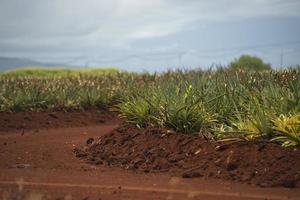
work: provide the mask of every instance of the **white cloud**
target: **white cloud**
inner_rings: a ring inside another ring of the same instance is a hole
[[[169,36],[188,29],[192,29],[216,21],[241,20],[253,17],[272,16],[300,16],[300,0],[217,0],[213,1],[203,0],[111,0],[53,0],[49,1],[35,0],[1,0],[0,5],[0,45],[17,49],[25,48],[36,49],[45,49],[77,51],[82,51],[104,49],[130,49],[131,42]]]

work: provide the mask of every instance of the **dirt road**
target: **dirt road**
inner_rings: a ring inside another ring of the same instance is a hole
[[[288,188],[261,188],[250,185],[243,185],[226,181],[195,178],[197,179],[183,179],[167,173],[141,173],[103,166],[96,166],[88,165],[74,156],[73,151],[74,146],[81,145],[90,137],[96,137],[107,133],[119,125],[116,120],[90,124],[79,127],[47,127],[41,128],[35,127],[15,129],[12,127],[0,131],[0,193],[3,199],[21,199],[25,198],[38,199],[100,199],[104,200],[109,199],[208,199],[223,199],[300,199],[300,188],[286,189]]]

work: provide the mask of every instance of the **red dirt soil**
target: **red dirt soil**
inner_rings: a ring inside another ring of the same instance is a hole
[[[29,112],[0,112],[0,131],[15,130],[47,128],[64,127],[75,127],[102,124],[106,122],[114,122],[117,118],[117,113],[93,109],[92,108],[84,111],[62,112],[64,111],[43,111],[37,112],[33,111]]]
[[[83,148],[76,148],[75,152],[77,156],[86,160],[90,163],[98,165],[101,164],[146,172],[172,172],[180,175],[184,178],[202,177],[206,178],[210,177],[217,178],[224,180],[233,180],[242,183],[250,183],[265,187],[274,186],[295,187],[300,178],[300,149],[296,147],[290,148],[284,148],[277,144],[262,142],[236,142],[232,144],[228,143],[217,143],[207,140],[202,137],[195,135],[168,133],[165,129],[153,128],[141,129],[129,127],[121,127],[95,140],[91,138],[87,140],[87,145]]]
[[[88,138],[107,137],[116,128],[120,125],[121,121],[112,114],[100,111],[92,110],[88,111],[68,113],[56,112],[59,117],[57,121],[43,126],[44,122],[51,119],[47,117],[53,112],[25,113],[0,113],[0,120],[11,120],[10,127],[2,121],[0,128],[0,199],[56,199],[105,200],[128,199],[159,199],[179,200],[184,199],[228,200],[247,199],[289,199],[296,200],[300,198],[300,187],[290,189],[282,187],[270,188],[263,188],[252,185],[242,184],[228,180],[211,178],[201,178],[187,179],[179,177],[175,172],[155,173],[145,173],[141,171],[125,170],[118,167],[112,167],[105,165],[90,165],[74,156],[73,149],[77,146],[84,146]],[[25,116],[32,116],[30,124]],[[18,127],[25,122],[26,126]],[[102,119],[106,122],[96,122]],[[65,121],[69,116],[70,122]]]

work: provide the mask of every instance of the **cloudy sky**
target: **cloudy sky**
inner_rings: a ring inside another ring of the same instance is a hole
[[[187,67],[207,67],[213,64],[225,64],[241,54],[247,53],[259,56],[276,67],[282,65],[292,65],[300,63],[300,0],[294,0],[156,0],[25,0],[0,0],[0,56],[20,57],[52,62],[62,62],[70,65],[105,66],[116,66],[124,69],[153,71],[182,66]]]

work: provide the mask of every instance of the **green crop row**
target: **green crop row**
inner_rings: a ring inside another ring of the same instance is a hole
[[[108,107],[119,112],[126,121],[139,127],[154,126],[166,128],[173,132],[179,132],[193,134],[201,134],[207,138],[215,140],[262,140],[278,142],[285,146],[299,145],[300,141],[300,68],[259,72],[251,71],[242,71],[223,69],[202,71],[200,70],[168,72],[160,74],[153,74],[145,73],[141,74],[115,71],[111,71],[104,73],[87,72],[79,71],[75,73],[68,73],[46,76],[37,73],[18,75],[4,73],[0,75],[0,111],[20,111],[44,109],[83,109],[89,107]]]

